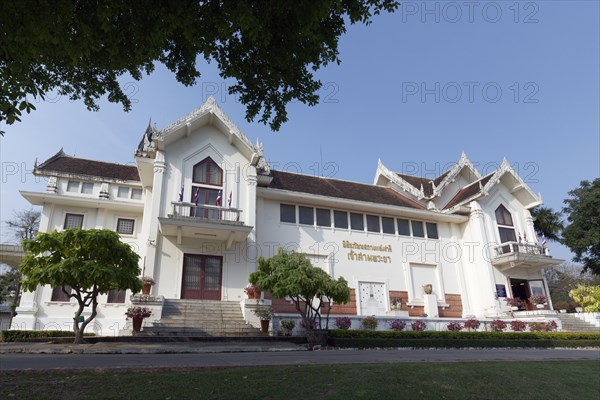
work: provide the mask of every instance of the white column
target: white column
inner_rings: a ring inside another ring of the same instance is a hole
[[[163,210],[162,197],[164,181],[164,174],[166,166],[163,151],[157,150],[154,165],[154,173],[153,180],[152,197],[149,203],[150,209],[145,208],[144,213],[146,216],[147,212],[150,219],[146,244],[142,243],[146,248],[145,270],[144,275],[154,277],[155,273],[155,264],[158,258],[160,243],[159,237],[158,217],[163,216]],[[144,261],[142,256],[142,262]]]

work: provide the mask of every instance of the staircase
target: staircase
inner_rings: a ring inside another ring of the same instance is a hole
[[[219,336],[223,337],[258,336],[264,335],[260,331],[244,321],[239,303],[234,301],[186,300],[170,300],[166,299],[162,311],[162,318],[151,326],[143,328],[141,335],[146,336]]]
[[[600,332],[600,328],[596,327],[593,325],[580,319],[573,314],[565,313],[559,313],[555,316],[562,322],[562,330],[566,332]]]

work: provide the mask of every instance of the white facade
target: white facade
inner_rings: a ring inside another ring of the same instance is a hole
[[[142,274],[156,279],[151,294],[169,299],[243,300],[249,274],[255,270],[258,256],[269,257],[280,247],[308,254],[314,264],[335,277],[346,277],[352,290],[351,303],[333,308],[337,314],[423,316],[447,318],[492,317],[507,310],[503,296],[526,298],[533,293],[549,294],[541,270],[560,261],[552,259],[545,248],[537,244],[529,209],[542,203],[505,161],[497,171],[483,178],[463,154],[456,166],[433,180],[393,173],[380,162],[373,185],[271,171],[262,154],[262,146],[252,144],[211,99],[200,108],[161,131],[148,127],[135,154],[135,167],[70,157],[61,152],[35,168],[35,173],[48,178],[46,192],[21,192],[32,204],[43,206],[40,230],[46,232],[80,224],[84,228],[104,228],[120,231],[122,238],[139,253]],[[51,287],[39,287],[35,292],[23,294],[12,329],[70,329],[76,304],[55,298]],[[102,297],[93,329],[104,335],[122,334],[125,326],[125,312],[131,293],[127,293],[123,302],[109,302],[108,295]],[[498,221],[497,210],[505,209],[513,221]],[[289,303],[273,301],[277,311],[289,312]],[[432,285],[432,295],[424,295],[423,286]],[[510,238],[512,228],[514,240],[501,240],[501,231]]]

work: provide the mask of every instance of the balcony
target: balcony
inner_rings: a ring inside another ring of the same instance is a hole
[[[492,265],[496,266],[500,271],[504,271],[518,267],[527,269],[529,271],[536,271],[554,265],[561,264],[564,260],[555,259],[551,257],[548,247],[522,242],[507,242],[497,246],[493,249],[494,253],[492,261]]]
[[[173,202],[171,213],[165,218],[160,216],[159,220],[161,233],[165,236],[175,236],[179,245],[184,237],[190,238],[221,241],[226,241],[228,249],[233,242],[240,242],[246,239],[253,227],[245,225],[241,217],[242,210],[226,207],[180,202]]]

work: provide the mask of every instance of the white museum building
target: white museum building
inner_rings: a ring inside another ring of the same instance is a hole
[[[437,177],[419,177],[398,173],[378,162],[372,185],[271,169],[260,144],[253,144],[210,98],[204,105],[160,131],[148,124],[130,165],[72,157],[61,151],[35,167],[34,174],[45,178],[46,190],[20,192],[33,205],[42,207],[40,232],[74,228],[115,230],[139,254],[142,275],[152,277],[156,282],[146,302],[156,312],[145,323],[148,328],[168,317],[169,302],[183,301],[190,310],[205,303],[235,304],[246,322],[254,323],[244,291],[259,256],[270,257],[281,247],[306,254],[314,264],[336,278],[344,276],[352,290],[350,303],[333,305],[332,315],[419,318],[442,320],[476,317],[482,319],[505,315],[511,310],[503,298],[520,298],[526,303],[522,312],[531,315],[553,310],[542,269],[563,262],[552,258],[545,244],[538,243],[529,209],[543,203],[506,160],[483,176],[464,154],[454,165]],[[66,298],[60,289],[42,285],[32,292],[23,292],[11,329],[72,329],[75,302]],[[124,313],[131,302],[140,302],[140,295],[116,290],[100,297],[98,314],[90,328],[105,336],[130,333]],[[260,302],[273,305],[275,312],[286,316],[294,312],[290,301],[264,298]],[[535,293],[549,296],[542,311],[526,300]],[[423,287],[431,284],[431,294],[425,294]]]

